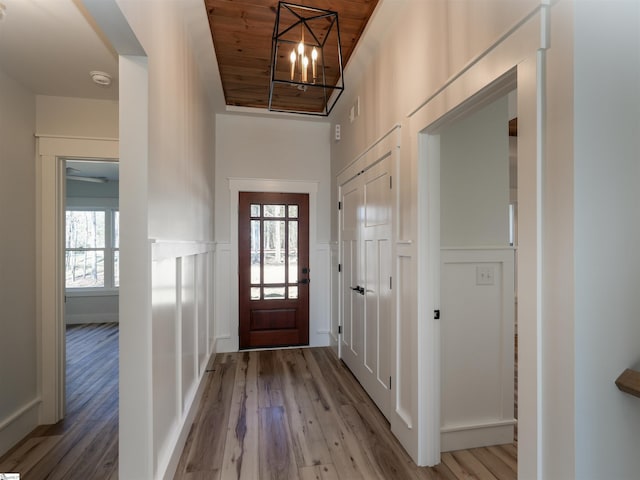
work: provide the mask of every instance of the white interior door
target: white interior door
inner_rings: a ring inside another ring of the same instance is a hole
[[[364,199],[364,191],[361,185],[360,177],[356,177],[342,187],[341,246],[342,283],[341,287],[342,307],[342,333],[340,337],[340,356],[354,374],[358,377],[362,369],[363,359],[364,290],[361,272],[361,252],[360,213],[363,209]]]
[[[392,254],[392,187],[390,157],[382,160],[343,186],[342,244],[343,266],[343,315],[342,358],[384,414],[389,417],[391,379],[391,360],[392,280],[391,276]]]

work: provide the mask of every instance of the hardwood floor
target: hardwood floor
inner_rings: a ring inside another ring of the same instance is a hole
[[[514,444],[444,453],[441,464],[434,468],[418,468],[390,432],[388,423],[352,375],[328,348],[286,350],[219,354],[211,365],[200,407],[192,427],[174,480],[233,479],[364,479],[457,479],[504,480],[517,478],[516,448]]]
[[[67,349],[67,376],[66,381],[67,401],[66,418],[55,425],[40,426],[0,459],[0,472],[20,472],[22,480],[59,479],[97,480],[117,478],[118,432],[118,324],[92,324],[68,327],[66,339]]]
[[[516,478],[517,466],[515,445],[507,445],[444,453],[441,464],[434,468],[420,468],[415,465],[390,432],[387,422],[354,378],[329,348],[302,349],[219,354],[212,361],[205,379],[205,391],[175,476],[175,480],[258,479],[342,480],[445,479],[511,480]],[[118,324],[71,326],[67,332],[67,417],[56,425],[39,427],[0,459],[0,472],[19,472],[24,479],[114,480],[118,478]]]

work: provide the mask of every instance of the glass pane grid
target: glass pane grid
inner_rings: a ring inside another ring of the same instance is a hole
[[[292,299],[297,299],[299,295],[298,278],[298,221],[299,205],[259,204],[250,204],[251,226],[251,267],[250,296],[251,300]]]

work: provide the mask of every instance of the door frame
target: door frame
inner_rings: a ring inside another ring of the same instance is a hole
[[[440,308],[439,296],[440,280],[440,227],[439,178],[440,160],[439,129],[460,116],[480,107],[517,87],[518,116],[521,127],[518,144],[519,266],[517,277],[519,288],[518,306],[519,342],[519,379],[518,474],[529,477],[531,472],[540,472],[542,463],[541,343],[542,285],[542,180],[544,173],[544,141],[543,128],[545,88],[544,79],[544,50],[539,50],[519,58],[517,62],[503,65],[504,70],[495,70],[455,93],[459,103],[447,110],[447,105],[438,102],[428,103],[412,114],[410,132],[417,173],[417,196],[418,214],[417,237],[418,250],[417,277],[419,291],[426,293],[418,296],[418,341],[422,347],[418,349],[419,379],[419,416],[418,463],[422,465],[434,465],[440,462],[440,401],[441,391],[440,324],[433,317],[433,311]],[[445,87],[443,94],[452,93]]]
[[[63,223],[65,203],[65,160],[74,158],[91,161],[115,160],[119,158],[119,143],[117,139],[67,137],[38,135],[37,140],[36,183],[37,189],[36,207],[37,243],[36,277],[37,281],[36,298],[37,320],[37,335],[40,354],[39,358],[38,381],[40,388],[40,408],[39,423],[44,424],[53,424],[63,419],[65,411],[65,334],[64,311],[64,257],[63,253],[65,244]]]
[[[310,277],[314,279],[314,271],[319,271],[317,255],[318,246],[317,241],[317,196],[319,181],[305,181],[274,179],[240,178],[229,178],[230,202],[229,218],[230,230],[230,245],[228,278],[234,280],[229,283],[229,327],[228,332],[219,332],[216,336],[220,351],[239,351],[239,325],[238,244],[238,215],[239,195],[241,191],[249,192],[300,193],[309,195],[309,259]],[[309,346],[325,345],[323,337],[329,333],[318,328],[322,323],[322,319],[318,318],[319,309],[315,307],[321,296],[322,283],[317,281],[311,281],[309,295]],[[221,341],[224,345],[220,346]]]

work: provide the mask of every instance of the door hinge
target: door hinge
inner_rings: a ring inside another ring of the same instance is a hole
[[[341,264],[338,264],[338,272],[341,273]]]
[[[440,311],[441,310],[438,309],[434,310],[434,316],[433,318],[437,320],[440,319]]]
[[[391,390],[392,386],[392,378],[390,375],[389,380],[389,390]]]
[[[341,210],[342,206],[342,202],[340,200],[338,203],[338,210]]]
[[[389,176],[389,184],[391,190],[392,188],[392,176]]]
[[[392,290],[392,278],[390,275],[389,280],[389,289]]]
[[[338,327],[338,334],[342,334],[342,327],[340,324]]]

